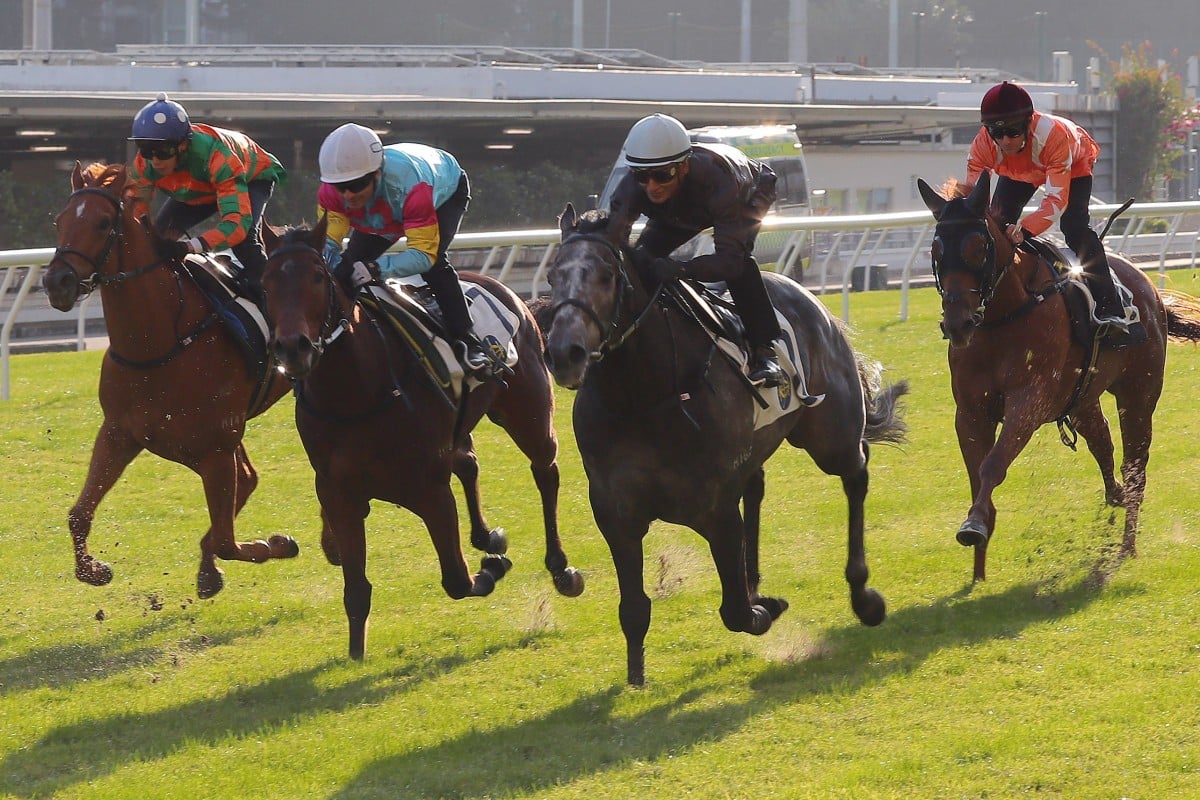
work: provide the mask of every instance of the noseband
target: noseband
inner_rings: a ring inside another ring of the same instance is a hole
[[[614,259],[617,284],[615,291],[614,311],[612,319],[607,322],[600,317],[594,308],[578,298],[568,297],[552,305],[547,313],[552,324],[560,309],[569,306],[581,311],[593,321],[601,332],[607,332],[598,349],[588,356],[594,361],[599,362],[609,353],[620,347],[636,330],[655,303],[663,288],[661,283],[642,311],[635,316],[625,328],[621,330],[623,300],[633,288],[625,268],[625,255],[611,240],[601,234],[591,233],[573,233],[562,241],[560,248],[575,242],[596,242],[605,246]]]
[[[101,197],[112,204],[114,212],[113,222],[109,229],[104,246],[100,254],[94,258],[75,248],[57,247],[47,267],[51,266],[60,261],[69,269],[75,270],[65,256],[75,256],[83,260],[91,267],[92,271],[86,278],[78,278],[79,296],[87,296],[98,286],[117,284],[144,274],[165,263],[165,259],[159,259],[146,266],[128,271],[121,270],[123,249],[117,246],[122,238],[122,229],[124,202],[103,189],[94,187],[84,187],[73,192],[68,200],[81,195],[93,195]],[[108,260],[115,246],[116,247],[118,271],[110,275],[101,275],[101,268]]]

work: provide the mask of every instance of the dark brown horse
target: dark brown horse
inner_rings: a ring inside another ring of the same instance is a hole
[[[488,380],[467,393],[465,404],[450,403],[403,338],[345,295],[321,256],[326,236],[325,218],[314,229],[292,229],[280,237],[264,228],[269,255],[263,281],[274,326],[272,349],[282,369],[297,386],[296,424],[313,469],[324,522],[322,545],[329,562],[342,567],[351,658],[363,658],[372,587],[366,576],[365,519],[375,498],[412,510],[424,522],[437,552],[445,592],[453,598],[488,595],[509,567],[503,531],[490,530],[480,514],[477,461],[470,433],[485,414],[507,432],[528,459],[540,495],[545,536],[545,563],[560,594],[574,597],[584,590],[583,576],[568,564],[557,529],[558,445],[553,423],[554,400],[549,376],[541,359],[542,335],[528,308],[515,294],[493,279],[464,273],[462,277],[487,289],[521,320],[514,339],[519,359],[504,384]],[[487,553],[480,571],[471,575],[461,549],[456,504],[449,482],[452,473],[460,477],[472,522],[471,544]]]
[[[569,204],[560,220],[563,239],[549,274],[553,294],[543,317],[552,320],[547,335],[547,356],[557,383],[578,391],[574,407],[574,430],[589,481],[592,512],[613,556],[620,590],[619,618],[627,645],[627,681],[635,686],[645,683],[644,641],[650,622],[651,602],[643,587],[643,540],[653,519],[689,526],[707,540],[722,584],[721,618],[728,629],[762,635],[788,606],[785,600],[759,594],[759,518],[765,487],[763,464],[784,441],[807,452],[824,472],[840,477],[849,504],[847,578],[853,611],[865,625],[879,625],[887,615],[884,598],[868,585],[864,541],[864,503],[868,489],[868,442],[900,440],[904,431],[895,402],[907,387],[901,383],[877,392],[870,377],[873,366],[854,352],[840,323],[810,294],[789,278],[764,273],[770,297],[797,335],[796,360],[803,364],[810,393],[825,399],[809,409],[797,401],[792,383],[778,390],[784,410],[774,421],[755,427],[756,401],[740,370],[716,352],[713,337],[675,304],[663,302],[655,284],[630,265],[628,248],[609,229],[605,212],[590,211],[578,218]]]
[[[1125,523],[1119,557],[1135,555],[1139,508],[1143,500],[1152,433],[1152,416],[1162,390],[1167,337],[1200,340],[1200,318],[1182,306],[1165,308],[1163,298],[1144,274],[1123,257],[1110,253],[1107,260],[1118,278],[1131,292],[1147,337],[1144,342],[1115,349],[1076,341],[1066,303],[1066,276],[1059,275],[1043,257],[1014,248],[988,207],[990,176],[986,172],[966,198],[953,182],[945,188],[946,198],[918,179],[920,193],[937,221],[932,250],[933,266],[942,300],[942,328],[950,343],[948,354],[959,444],[970,480],[973,503],[955,538],[961,545],[974,547],[974,580],[985,579],[987,546],[995,530],[996,512],[991,495],[1003,481],[1009,467],[1042,424],[1058,421],[1066,441],[1073,446],[1072,431],[1082,436],[1101,470],[1107,503],[1125,508]],[[1099,399],[1107,391],[1116,399],[1123,447],[1122,484],[1114,477],[1114,445]]]
[[[57,218],[57,248],[42,280],[50,301],[57,310],[68,311],[78,299],[99,286],[110,345],[101,368],[99,398],[104,417],[94,445],[85,485],[69,516],[78,580],[100,586],[112,580],[111,566],[89,555],[87,544],[96,508],[129,464],[143,449],[187,467],[202,477],[211,525],[201,540],[201,559],[197,581],[198,596],[207,599],[221,590],[224,578],[215,558],[256,562],[296,556],[299,548],[291,537],[273,535],[268,541],[239,542],[234,539],[234,520],[259,481],[242,443],[246,422],[278,400],[289,389],[286,381],[272,372],[262,382],[250,369],[232,335],[216,319],[213,305],[178,263],[158,256],[158,238],[146,218],[149,209],[128,188],[125,166],[93,164],[83,171],[77,163],[71,178],[73,192]]]

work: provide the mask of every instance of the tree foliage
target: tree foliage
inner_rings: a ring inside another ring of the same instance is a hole
[[[1135,47],[1124,44],[1120,60],[1108,59],[1111,72],[1109,91],[1118,98],[1119,106],[1116,117],[1116,173],[1115,186],[1118,197],[1134,197],[1144,201],[1152,199],[1155,182],[1171,174],[1173,161],[1176,156],[1171,126],[1184,112],[1184,103],[1180,78],[1157,63],[1150,43],[1145,42]]]

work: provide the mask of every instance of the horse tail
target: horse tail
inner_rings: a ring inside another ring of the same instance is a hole
[[[897,383],[884,385],[881,378],[882,368],[879,363],[868,359],[860,354],[856,354],[859,374],[863,389],[866,406],[866,422],[864,438],[867,442],[900,444],[906,442],[907,425],[901,417],[902,411],[899,402],[900,398],[909,392],[909,383],[904,380]]]
[[[1189,342],[1200,342],[1200,300],[1184,293],[1172,290],[1162,290],[1161,293],[1167,317],[1167,335],[1172,341]]]

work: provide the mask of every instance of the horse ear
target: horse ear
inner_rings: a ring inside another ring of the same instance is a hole
[[[310,245],[319,252],[323,252],[327,238],[328,218],[328,211],[323,211],[320,219],[310,235]]]
[[[566,237],[572,233],[576,228],[578,219],[572,203],[568,202],[559,218],[559,226],[562,237]]]
[[[77,160],[71,174],[71,185],[73,191],[78,191],[83,185],[83,179],[81,163]]]
[[[975,216],[984,217],[990,197],[990,185],[991,173],[986,170],[981,174],[966,201],[967,207]]]
[[[278,247],[280,234],[278,229],[274,226],[268,223],[265,218],[262,220],[261,233],[262,241],[265,249],[268,255]]]
[[[939,220],[945,207],[947,201],[922,179],[918,177],[917,186],[920,194],[923,200],[935,218]]]

